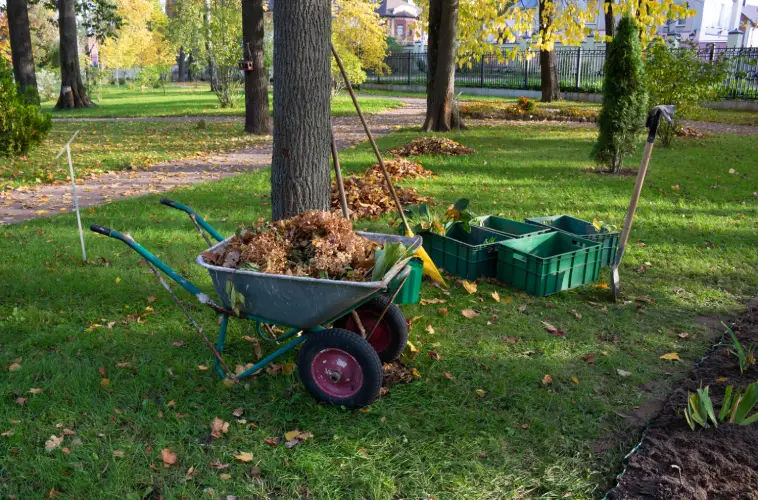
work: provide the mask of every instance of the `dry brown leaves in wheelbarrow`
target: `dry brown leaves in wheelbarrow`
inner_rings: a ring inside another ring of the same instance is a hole
[[[397,211],[383,177],[367,176],[361,177],[352,176],[343,179],[346,198],[351,219],[369,218],[374,220],[385,213]],[[402,205],[412,205],[432,201],[431,198],[420,196],[414,187],[396,188],[397,194]],[[332,187],[331,204],[333,212],[341,213],[340,201],[337,187],[335,182]]]
[[[402,157],[398,157],[384,162],[388,173],[394,182],[407,179],[414,179],[432,176],[433,172],[424,168],[421,164],[414,162]],[[380,164],[376,163],[366,173],[365,177],[376,177],[384,181],[384,179]]]
[[[474,153],[475,150],[467,147],[451,139],[442,137],[425,137],[412,140],[411,142],[391,151],[392,154],[399,156],[439,155],[453,156]]]
[[[206,262],[217,266],[275,274],[355,281],[367,281],[375,261],[374,250],[375,244],[353,231],[351,222],[336,214],[317,211],[308,211],[295,217],[265,225],[261,221],[257,227],[240,229],[230,243],[214,251],[206,251],[203,255]]]

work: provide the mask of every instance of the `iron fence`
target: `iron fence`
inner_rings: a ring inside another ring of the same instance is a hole
[[[529,51],[514,59],[504,58],[500,61],[496,54],[486,55],[474,62],[458,66],[455,75],[456,87],[528,90],[539,90],[541,86],[539,52]],[[564,48],[556,50],[557,66],[560,89],[565,92],[580,92],[593,93],[601,91],[604,73],[605,49]],[[724,48],[708,47],[698,50],[698,56],[711,62],[721,58],[727,58],[728,75],[723,83],[721,94],[724,98],[739,99],[758,99],[758,48]],[[388,69],[384,74],[369,73],[367,82],[381,84],[425,85],[427,78],[427,53],[408,53],[390,55],[385,59]]]

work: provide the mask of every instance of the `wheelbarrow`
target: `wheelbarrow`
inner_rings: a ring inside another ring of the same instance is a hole
[[[379,394],[383,378],[382,362],[391,362],[400,356],[408,340],[407,324],[401,310],[392,302],[410,273],[409,257],[395,264],[380,281],[354,282],[270,274],[220,267],[206,263],[202,255],[197,256],[197,263],[208,270],[219,300],[215,301],[139,244],[131,236],[93,223],[90,228],[94,232],[120,240],[145,259],[152,270],[180,307],[214,354],[216,371],[224,379],[233,383],[255,375],[278,358],[302,344],[297,361],[298,374],[304,386],[316,400],[348,408],[358,408],[370,404]],[[238,373],[232,373],[222,355],[226,340],[229,321],[231,317],[255,322],[255,331],[265,340],[276,342],[279,346],[275,351]],[[159,270],[220,315],[220,330],[214,347],[160,274]],[[217,241],[210,250],[216,250],[230,243],[231,237],[225,239],[196,212],[183,204],[162,198],[160,203],[187,213],[210,246],[209,236]],[[409,248],[408,256],[421,244],[421,237],[411,238],[391,235],[358,232],[363,236],[378,243],[401,242]],[[276,336],[273,326],[289,328],[283,335]]]

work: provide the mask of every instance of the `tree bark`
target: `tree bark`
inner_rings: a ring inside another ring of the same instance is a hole
[[[190,52],[187,62],[187,81],[189,82],[193,82],[194,80],[194,76],[192,68],[192,66],[194,62],[194,56],[193,52]]]
[[[557,58],[555,50],[540,50],[541,82],[542,102],[550,102],[560,99],[560,95],[557,68]],[[539,17],[540,21],[539,26],[540,30],[539,37],[546,37],[548,32],[553,24],[553,14],[547,10],[549,0],[539,0]]]
[[[254,134],[271,134],[272,126],[268,105],[268,82],[265,64],[264,39],[264,13],[262,0],[242,0],[243,46],[243,59],[253,61],[253,71],[245,71],[245,131]]]
[[[177,57],[177,82],[185,82],[186,80],[185,74],[186,68],[186,56],[183,47],[180,47]]]
[[[82,81],[78,53],[77,28],[74,0],[58,0],[60,45],[61,87],[60,96],[54,109],[69,109],[95,106],[86,94],[86,90]]]
[[[330,72],[331,0],[297,0],[274,9],[274,123],[271,180],[272,220],[287,218],[311,209],[328,211],[330,203],[330,106],[331,76]]]
[[[22,93],[31,92],[35,99],[38,100],[36,79],[28,13],[26,0],[7,0],[8,25],[13,69],[16,82],[20,88]]]
[[[454,106],[454,95],[456,60],[456,33],[458,18],[459,0],[431,0],[429,15],[429,76],[427,86],[427,110],[425,122],[423,127],[424,131],[449,131],[457,124]]]
[[[615,17],[613,9],[613,0],[605,0],[604,3],[607,7],[607,9],[604,14],[605,24],[605,35],[611,38],[615,35]]]

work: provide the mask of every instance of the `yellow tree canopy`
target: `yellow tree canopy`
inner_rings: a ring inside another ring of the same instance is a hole
[[[106,40],[100,50],[100,55],[106,65],[110,67],[118,66],[123,67],[144,67],[169,64],[173,61],[175,56],[173,48],[166,38],[166,32],[168,21],[157,0],[117,0],[117,13],[124,19],[124,23],[120,30],[117,38]]]
[[[332,40],[345,65],[352,82],[358,84],[362,83],[366,79],[365,70],[370,69],[380,73],[385,69],[384,59],[387,51],[387,43],[384,22],[376,12],[378,4],[377,0],[333,0]],[[339,75],[336,64],[332,60],[332,75]]]
[[[11,60],[10,48],[9,33],[8,25],[7,14],[4,10],[0,10],[0,59],[6,60],[9,64]]]

